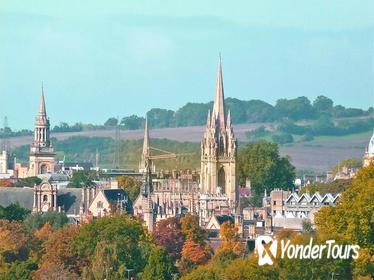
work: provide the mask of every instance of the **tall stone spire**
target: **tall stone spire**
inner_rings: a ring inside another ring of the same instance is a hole
[[[221,57],[219,63],[218,67],[218,71],[216,85],[216,91],[213,109],[213,113],[212,116],[217,120],[219,120],[219,124],[221,129],[225,129],[225,122],[224,101],[224,90],[222,74],[222,68]]]
[[[46,108],[45,103],[44,92],[44,88],[42,83],[41,94],[40,100],[39,111],[39,115],[44,116],[46,116]]]
[[[213,108],[210,119],[208,114],[207,126],[201,144],[201,160],[200,183],[200,192],[207,194],[215,194],[219,193],[227,196],[230,207],[235,207],[237,201],[238,193],[236,174],[237,143],[232,126],[231,114],[229,110],[226,118],[225,114],[224,97],[224,90],[222,74],[222,64],[220,59],[218,67],[218,72],[216,84],[216,89]]]

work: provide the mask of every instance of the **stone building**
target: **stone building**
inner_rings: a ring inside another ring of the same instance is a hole
[[[47,173],[53,173],[55,165],[55,155],[54,150],[51,144],[50,137],[50,125],[49,120],[47,116],[45,102],[43,86],[41,95],[39,108],[39,112],[36,118],[34,132],[34,140],[30,147],[29,170],[29,176],[36,176],[40,174]]]
[[[199,177],[196,172],[188,171],[184,172],[176,171],[169,178],[154,178],[151,173],[151,162],[148,125],[146,120],[143,147],[139,171],[144,174],[142,191],[134,203],[134,215],[138,216],[144,220],[149,230],[153,230],[153,223],[166,218],[181,215],[188,212],[198,214],[200,218],[200,225],[206,227],[213,216],[230,215],[235,213],[239,193],[237,184],[236,175],[237,142],[233,130],[230,113],[226,117],[224,102],[224,94],[221,63],[219,63],[216,87],[216,92],[212,114],[208,112],[207,126],[201,142],[201,167]]]

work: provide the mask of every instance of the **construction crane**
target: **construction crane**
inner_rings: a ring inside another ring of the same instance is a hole
[[[153,160],[168,159],[175,159],[179,157],[186,156],[191,156],[195,154],[196,153],[174,153],[160,149],[153,147],[148,147],[152,150],[153,150],[164,153],[165,154],[155,155],[149,155],[147,156],[149,160]]]

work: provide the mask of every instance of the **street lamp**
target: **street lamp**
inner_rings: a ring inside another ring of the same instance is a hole
[[[128,278],[128,280],[130,280],[130,272],[134,270],[135,269],[126,269]]]

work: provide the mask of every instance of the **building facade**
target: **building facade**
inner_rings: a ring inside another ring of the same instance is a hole
[[[50,125],[49,120],[47,116],[44,95],[44,91],[42,86],[42,91],[40,101],[39,112],[36,118],[34,132],[34,140],[30,147],[29,168],[29,176],[36,176],[40,174],[49,173],[53,173],[55,165],[55,153],[50,141]]]

